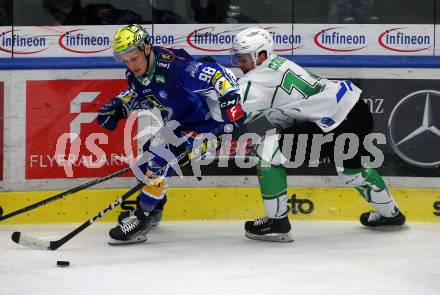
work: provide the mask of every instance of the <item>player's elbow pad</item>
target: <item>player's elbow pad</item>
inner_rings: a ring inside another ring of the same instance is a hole
[[[231,123],[237,125],[241,125],[245,121],[247,116],[241,105],[241,99],[239,94],[235,93],[232,93],[225,96],[219,103],[223,121],[226,123]]]

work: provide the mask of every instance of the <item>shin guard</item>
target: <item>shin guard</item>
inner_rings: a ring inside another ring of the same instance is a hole
[[[283,217],[287,215],[287,183],[285,167],[281,166],[276,166],[262,167],[260,162],[258,166],[258,177],[260,188],[262,194],[264,206],[265,208],[266,216],[272,218],[278,218]]]

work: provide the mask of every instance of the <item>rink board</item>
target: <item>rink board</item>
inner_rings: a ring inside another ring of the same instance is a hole
[[[145,138],[137,140],[128,148],[122,142],[130,143],[131,140],[122,141],[124,128],[120,125],[118,130],[111,132],[104,131],[92,118],[100,105],[126,87],[124,71],[118,67],[113,69],[82,69],[0,70],[0,101],[3,95],[5,111],[3,123],[4,127],[0,129],[0,141],[4,139],[3,154],[0,150],[0,165],[1,191],[12,191],[65,190],[81,184],[86,181],[102,177],[126,167],[127,163],[119,158],[128,159],[132,151],[141,151]],[[388,143],[380,146],[386,160],[378,170],[390,187],[403,188],[440,188],[440,170],[434,167],[417,166],[406,162],[407,158],[402,159],[402,152],[420,151],[412,155],[419,164],[436,164],[440,158],[440,151],[437,147],[440,143],[440,138],[426,132],[420,134],[421,138],[407,142],[398,155],[391,144],[389,119],[398,104],[411,98],[411,103],[402,105],[396,120],[392,125],[399,129],[393,131],[400,140],[413,132],[422,121],[427,94],[431,95],[430,104],[434,115],[440,107],[440,94],[438,68],[325,68],[312,68],[315,72],[327,77],[356,80],[364,91],[366,102],[375,119],[375,132],[386,134]],[[232,160],[228,169],[213,169],[204,174],[209,181],[191,183],[191,178],[186,178],[178,187],[193,187],[206,186],[213,187],[258,186],[257,178],[248,178],[256,172],[237,169]],[[289,186],[314,187],[326,187],[339,186],[338,182],[328,179],[335,175],[333,167],[324,165],[315,171],[306,167],[291,170],[288,175],[295,178]],[[80,134],[80,156],[71,170],[65,169],[56,153],[56,141],[67,132]],[[105,152],[104,161],[92,161],[86,159],[97,159],[98,151],[87,148],[87,140],[95,139],[96,133],[102,133],[98,140],[109,143],[99,143],[99,147]],[[127,174],[126,177],[118,177],[98,188],[112,188],[129,187],[134,179]],[[155,126],[152,120],[139,118],[137,126],[142,130],[149,126]],[[234,147],[228,150],[225,155],[233,156],[244,147],[234,143]],[[223,181],[232,175],[230,183]],[[237,69],[233,68],[238,75]]]
[[[259,191],[257,187],[240,187],[236,188],[170,188],[168,194],[168,201],[164,215],[164,220],[170,221],[193,220],[221,220],[248,219],[264,216],[264,211]],[[352,188],[288,188],[289,198],[290,216],[291,220],[357,220],[360,214],[371,209],[367,202]],[[106,207],[127,190],[121,189],[110,189],[108,190],[89,190],[80,192],[66,198],[2,221],[1,224],[80,223],[93,216]],[[402,210],[410,221],[440,222],[440,189],[392,189],[392,193]],[[37,202],[59,193],[55,191],[40,191],[36,192],[0,192],[0,204],[5,214]],[[113,222],[122,208],[118,207],[103,217],[100,221]]]

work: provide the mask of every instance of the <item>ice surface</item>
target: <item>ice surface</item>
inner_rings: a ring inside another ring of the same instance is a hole
[[[440,294],[440,223],[412,223],[400,230],[373,230],[364,228],[356,222],[292,222],[294,243],[275,243],[250,240],[243,236],[243,221],[217,222],[198,221],[194,222],[166,222],[150,233],[148,243],[120,246],[107,246],[107,232],[113,224],[95,224],[55,251],[27,249],[12,242],[9,236],[16,230],[49,240],[57,240],[72,230],[78,225],[0,226],[0,295],[26,294],[35,295],[61,294],[65,295],[92,294],[96,295],[129,294],[161,295],[166,294],[217,295],[242,294],[299,294],[336,294],[415,295]],[[56,260],[67,260],[71,263],[70,267],[62,268],[56,266]]]

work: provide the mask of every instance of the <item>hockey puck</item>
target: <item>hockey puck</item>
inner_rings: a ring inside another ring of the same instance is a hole
[[[57,261],[57,266],[62,267],[66,267],[70,266],[70,262],[68,261]]]

